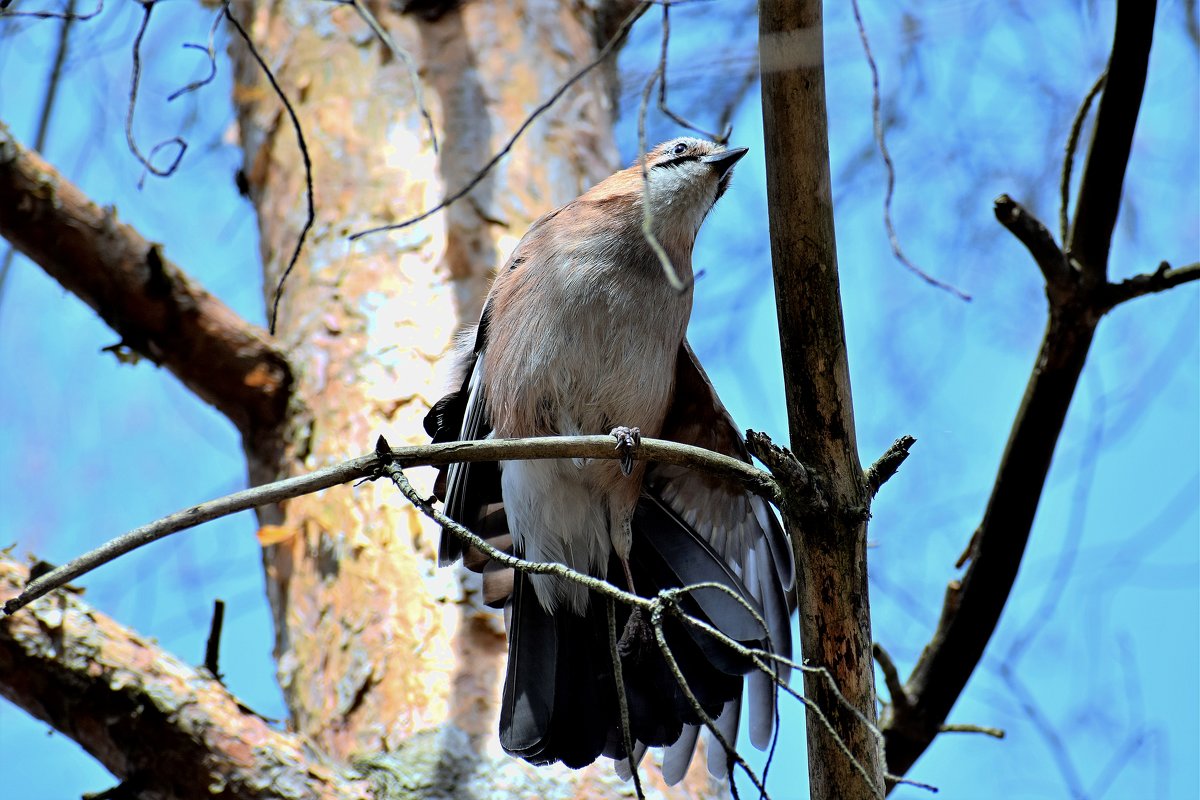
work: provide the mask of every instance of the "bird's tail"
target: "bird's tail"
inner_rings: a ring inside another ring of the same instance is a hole
[[[561,607],[550,614],[537,601],[527,576],[515,573],[508,598],[509,656],[500,720],[501,743],[507,751],[538,765],[559,760],[571,767],[585,766],[601,755],[624,760],[626,749],[619,719],[613,648],[609,645],[608,600],[593,591],[583,616]],[[692,698],[709,718],[717,718],[728,704],[740,702],[743,676],[751,667],[750,661],[668,609],[657,621],[618,602],[614,607],[617,646],[635,753],[647,746],[669,746],[688,736],[687,757],[675,758],[686,768],[694,740],[694,727],[703,724]],[[631,568],[638,593],[652,597],[665,590],[706,583],[706,587],[678,595],[678,612],[714,628],[747,647],[769,648],[766,630],[736,597],[749,598],[744,586],[707,544],[649,498],[644,498],[635,516]],[[623,584],[623,571],[614,556],[608,571],[616,585]],[[485,570],[485,585],[502,586],[501,570]]]

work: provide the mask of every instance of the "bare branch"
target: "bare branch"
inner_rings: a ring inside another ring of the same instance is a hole
[[[858,713],[872,721],[876,712],[866,565],[866,483],[858,457],[840,291],[829,160],[829,129],[825,87],[822,5],[818,0],[764,0],[759,5],[760,61],[771,254],[775,284],[791,451],[817,472],[830,512],[799,521],[796,508],[784,503],[784,518],[793,534],[797,565],[797,598],[802,650],[807,665],[829,668],[840,692]],[[821,708],[830,725],[826,729],[812,713],[807,718],[810,787],[814,798],[870,796],[885,785],[880,744],[824,685],[805,672],[805,694]]]
[[[997,220],[1009,230],[1029,251],[1043,275],[1049,292],[1066,289],[1070,284],[1071,270],[1063,253],[1044,224],[1008,195],[1002,194],[994,200],[994,212]]]
[[[939,728],[942,733],[951,732],[972,733],[986,735],[998,739],[1002,739],[1006,738],[1006,732],[1002,729],[993,727],[962,723],[956,723],[952,724],[944,724]]]
[[[879,665],[889,692],[890,702],[893,708],[907,708],[910,704],[910,700],[901,680],[897,669],[889,654],[879,642],[874,642],[873,647],[873,654],[876,661]]]
[[[1050,464],[1103,308],[1098,299],[1105,292],[1107,261],[1134,126],[1140,106],[1156,4],[1119,0],[1112,53],[1072,228],[1067,267],[1058,260],[1050,233],[1007,197],[997,203],[997,217],[1027,244],[1047,278],[1050,313],[1046,331],[1003,455],[989,501],[971,546],[971,562],[961,580],[950,582],[936,630],[905,685],[912,705],[908,710],[896,708],[884,725],[889,772],[902,776],[934,739],[978,663],[1001,615],[1021,563]]]
[[[1119,209],[1123,183],[1144,90],[1156,12],[1155,0],[1118,0],[1114,37],[1103,91],[1083,172],[1070,239],[1064,244],[1068,255],[1079,262],[1089,283],[1100,284],[1105,278],[1112,235]]]
[[[213,786],[221,786],[226,797],[302,800],[368,798],[367,788],[313,754],[300,737],[272,729],[263,719],[249,712],[218,681],[186,664],[67,593],[58,594],[17,617],[0,618],[0,694],[79,743],[119,779],[136,781],[139,798],[209,798]],[[0,559],[0,600],[14,597],[28,578],[28,569],[12,560]]]
[[[914,437],[906,435],[897,439],[865,472],[865,480],[867,485],[869,498],[874,499],[882,485],[892,478],[909,455],[909,451],[916,441]]]
[[[121,337],[123,344],[168,369],[192,391],[226,415],[247,438],[275,426],[282,417],[291,387],[291,370],[283,354],[270,343],[265,332],[248,323],[189,278],[180,268],[163,256],[159,246],[148,242],[131,227],[118,221],[114,210],[100,208],[38,155],[23,148],[0,123],[0,233],[62,285],[94,309]]]
[[[1102,308],[1106,311],[1126,301],[1149,294],[1164,291],[1182,284],[1200,279],[1200,263],[1195,263],[1172,269],[1167,262],[1162,262],[1154,273],[1143,274],[1122,281],[1116,284],[1108,284],[1101,294]]]
[[[31,581],[20,594],[6,603],[3,611],[10,615],[33,600],[122,555],[171,534],[228,515],[327,489],[333,486],[377,475],[385,460],[376,452],[304,475],[293,477],[227,495],[180,511],[129,532]],[[554,458],[620,458],[610,435],[569,437],[545,437],[525,439],[447,442],[442,444],[391,448],[387,459],[400,468],[442,465],[459,462]],[[742,461],[700,448],[668,441],[642,438],[638,452],[639,458],[697,469],[734,480],[775,503],[778,489],[769,475]]]

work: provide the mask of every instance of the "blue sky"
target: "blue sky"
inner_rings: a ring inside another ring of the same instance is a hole
[[[933,630],[953,564],[979,518],[1045,322],[1040,275],[1025,250],[992,219],[991,198],[1008,191],[1055,229],[1059,158],[1073,109],[1105,62],[1113,22],[1105,4],[1006,5],[951,0],[916,4],[863,4],[879,66],[897,179],[894,218],[912,260],[974,295],[966,304],[913,279],[890,255],[881,215],[884,173],[871,139],[870,80],[848,8],[830,8],[827,23],[831,144],[841,275],[861,455],[868,463],[900,433],[918,437],[912,456],[878,499],[869,535],[874,634],[907,672]],[[1103,322],[1064,430],[1022,571],[997,633],[950,720],[1005,728],[1005,741],[964,734],[943,735],[910,774],[953,798],[1187,798],[1198,796],[1200,621],[1200,291],[1192,285],[1119,308]],[[118,339],[92,312],[19,257],[0,298],[0,539],[59,563],[98,542],[178,508],[243,487],[244,466],[237,434],[227,422],[153,365],[122,366],[99,350]],[[123,121],[137,5],[117,0],[93,23],[81,23],[46,149],[47,157],[99,202],[108,203],[244,317],[263,321],[254,213],[232,186],[241,155],[225,134],[233,120],[225,64],[213,86],[167,105],[166,95],[204,72],[203,57],[179,44],[205,40],[211,15],[193,3],[166,2],[157,10],[142,54],[148,65],[135,127],[143,149],[182,132],[192,143],[177,175],[137,188],[141,168],[124,147]],[[188,660],[201,661],[213,597],[229,602],[222,662],[231,689],[268,717],[285,714],[270,660],[271,634],[252,515],[244,514],[165,541],[86,578],[88,601]],[[697,244],[699,279],[690,337],[738,423],[787,440],[766,239],[761,120],[755,85],[734,116],[734,143],[752,148]],[[1196,260],[1200,251],[1200,105],[1196,46],[1188,38],[1180,3],[1161,3],[1150,75],[1113,250],[1113,273],[1122,276]],[[752,4],[722,2],[673,10],[671,94],[675,109],[707,126],[754,57]],[[0,767],[14,796],[70,797],[110,786],[111,778],[74,744],[7,704],[0,704]],[[0,117],[22,141],[31,141],[57,23],[6,20],[0,27],[0,74],[27,76],[0,84]],[[618,135],[625,159],[636,153],[636,97],[658,47],[656,11],[635,29],[621,63],[629,81]],[[803,719],[790,707],[770,784],[777,798],[804,797]],[[679,134],[678,126],[652,113],[651,141]],[[924,798],[922,789],[900,788],[895,798]]]

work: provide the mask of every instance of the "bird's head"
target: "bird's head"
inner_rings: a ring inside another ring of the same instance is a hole
[[[694,234],[715,203],[729,187],[734,165],[747,153],[746,148],[727,149],[721,145],[695,138],[682,137],[666,141],[648,152],[643,160],[630,169],[641,184],[643,162],[646,170],[649,206],[656,228],[680,226]]]

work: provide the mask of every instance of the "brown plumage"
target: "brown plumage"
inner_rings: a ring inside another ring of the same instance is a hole
[[[493,283],[479,326],[464,341],[462,386],[433,407],[425,423],[434,440],[607,433],[618,426],[704,446],[748,461],[740,436],[684,339],[691,308],[691,251],[701,222],[727,187],[733,164],[743,155],[694,138],[668,140],[647,154],[648,190],[643,185],[641,162],[616,174],[533,224]],[[716,580],[747,599],[768,620],[766,631],[736,601],[715,590],[698,591],[689,611],[740,641],[790,655],[788,611],[783,592],[793,583],[790,551],[771,509],[735,484],[682,469],[636,461],[627,475],[617,460],[544,460],[452,466],[446,473],[445,498],[448,515],[530,560],[563,563],[649,596],[664,588]],[[585,587],[555,577],[514,575],[475,557],[467,561],[484,574],[485,596],[508,611],[510,645],[500,739],[507,750],[535,763],[561,760],[574,767],[589,763],[600,754],[623,757],[603,605]],[[635,739],[643,746],[672,745],[670,780],[683,776],[699,721],[657,654],[628,653],[625,674]],[[692,630],[674,624],[667,633],[692,690],[725,727],[736,727],[746,663]],[[752,677],[752,735],[761,747],[773,725],[772,687],[767,676]],[[686,289],[673,289],[642,232],[643,201],[650,204],[654,231]],[[441,561],[448,564],[465,554],[457,539],[443,535]]]

